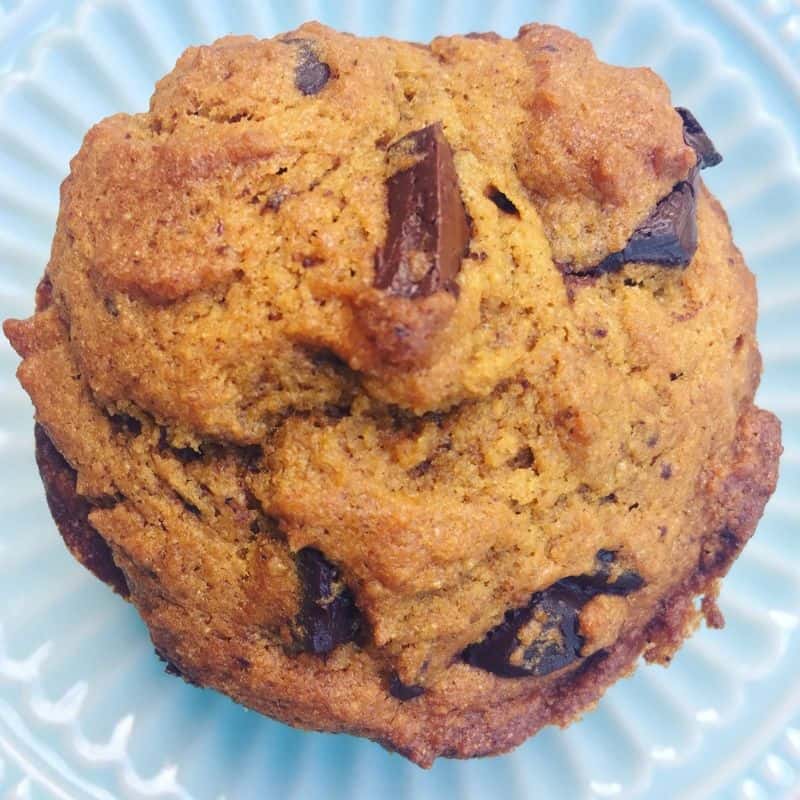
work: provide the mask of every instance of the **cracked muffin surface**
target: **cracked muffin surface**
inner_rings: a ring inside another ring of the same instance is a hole
[[[440,755],[462,757],[506,751],[546,723],[567,724],[641,656],[665,663],[701,617],[720,625],[714,599],[718,582],[751,534],[775,483],[781,444],[778,421],[752,404],[760,373],[754,280],[733,243],[724,212],[698,176],[720,157],[690,111],[673,108],[666,86],[650,70],[616,68],[597,61],[588,42],[551,26],[527,25],[513,41],[488,34],[436,38],[429,46],[349,36],[312,23],[271,40],[232,36],[186,52],[156,88],[147,114],[111,116],[90,130],[63,186],[57,231],[32,318],[4,325],[22,360],[18,376],[36,406],[37,456],[53,516],[75,557],[137,606],[170,669],[290,724],[368,736],[426,766]]]

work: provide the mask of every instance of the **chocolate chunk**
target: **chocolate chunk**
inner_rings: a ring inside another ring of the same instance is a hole
[[[302,643],[305,649],[316,654],[327,654],[340,644],[354,640],[360,628],[360,616],[350,589],[340,583],[338,570],[324,558],[321,552],[312,548],[304,548],[297,553],[297,566],[303,592],[300,612],[297,622],[303,632]]]
[[[534,464],[535,460],[533,451],[528,445],[520,449],[516,454],[507,461],[508,466],[514,469],[530,469]]]
[[[707,537],[703,542],[700,553],[699,568],[702,574],[720,576],[724,573],[731,562],[735,554],[743,545],[734,531],[726,526],[720,530],[716,536]]]
[[[283,203],[290,194],[289,189],[282,187],[269,194],[260,209],[259,214],[263,216],[265,214],[269,211],[278,211]],[[258,201],[260,197],[256,196],[256,200]]]
[[[637,574],[630,571],[623,572],[614,581],[609,581],[607,573],[608,555],[612,551],[600,550],[597,558],[604,563],[604,570],[597,574],[568,577],[557,582],[547,589],[533,594],[526,606],[508,611],[503,621],[489,632],[481,642],[469,646],[461,655],[465,662],[503,677],[543,676],[560,669],[579,659],[583,641],[579,631],[579,614],[584,605],[595,596],[602,594],[624,596],[641,588],[645,581]],[[523,644],[518,635],[522,628],[534,620],[540,622],[540,632],[530,644]]]
[[[611,550],[607,549],[599,549],[596,554],[596,559],[602,564],[607,565],[611,564],[615,561],[616,557],[616,551]]]
[[[423,694],[425,690],[422,686],[415,684],[406,684],[402,682],[396,673],[391,673],[389,680],[389,693],[394,697],[402,701],[407,701],[415,698]]]
[[[165,673],[169,675],[181,678],[188,683],[195,686],[200,686],[199,683],[189,676],[172,661],[168,658],[157,648],[155,648],[155,653],[160,660],[165,663]]]
[[[568,590],[579,601],[581,606],[597,595],[604,594],[619,596],[625,596],[640,588],[644,585],[644,581],[637,573],[630,571],[624,571],[614,581],[608,582],[608,576],[603,572],[597,574],[563,578],[556,585]]]
[[[581,598],[573,595],[568,587],[562,587],[559,581],[549,589],[533,594],[527,606],[507,612],[503,622],[488,632],[483,641],[469,646],[461,656],[468,664],[505,677],[544,676],[565,666],[579,658],[582,641],[578,631],[578,613],[582,605]],[[543,613],[546,619],[539,634],[528,646],[523,646],[518,637],[520,630],[529,623],[537,612]]]
[[[200,450],[189,447],[171,447],[170,449],[177,459],[183,463],[186,464],[201,460],[203,459],[203,454]]]
[[[324,415],[330,419],[339,420],[348,417],[351,413],[351,409],[350,405],[341,405],[333,403],[324,403]]]
[[[165,665],[164,673],[177,677],[182,677],[183,675],[182,671],[160,651],[156,647],[155,654]]]
[[[499,42],[503,38],[495,32],[491,31],[489,32],[471,32],[464,35],[466,39],[482,40],[492,42]]]
[[[298,57],[295,69],[295,86],[302,93],[307,96],[318,94],[328,82],[331,76],[331,69],[327,63],[320,61],[315,50],[315,44],[312,40],[291,38],[281,40],[288,44],[296,44],[298,48]]]
[[[486,196],[502,211],[513,216],[520,217],[519,211],[515,205],[507,195],[498,189],[494,185],[490,185],[486,191]]]
[[[593,275],[620,270],[625,263],[650,263],[668,267],[688,266],[697,247],[696,204],[696,183],[697,171],[695,167],[687,180],[677,184],[671,193],[661,200],[651,214],[634,232],[623,250],[610,254],[598,265],[585,273]]]
[[[309,357],[312,363],[317,367],[328,368],[334,372],[349,372],[348,364],[339,356],[330,349],[324,348],[315,350],[309,351]]]
[[[419,478],[424,476],[432,469],[432,458],[426,458],[408,470],[407,475],[412,478]]]
[[[683,266],[689,263],[697,247],[696,206],[695,173],[688,180],[678,184],[668,196],[660,201],[653,212],[644,223],[637,228],[623,251],[624,261],[653,263],[665,266]]]
[[[411,133],[389,147],[388,158],[412,163],[393,174],[387,182],[389,221],[386,243],[376,256],[375,286],[401,297],[424,297],[442,289],[452,290],[470,239],[469,222],[461,197],[451,149],[445,138],[441,124],[437,123]]]
[[[34,428],[36,461],[45,489],[48,506],[64,542],[74,557],[97,577],[108,584],[123,597],[129,597],[129,590],[125,576],[116,564],[109,545],[92,526],[88,518],[94,504],[77,493],[77,474],[53,444],[42,426],[37,423]]]
[[[713,143],[692,113],[687,108],[677,107],[675,109],[683,121],[683,129],[684,141],[696,151],[698,159],[698,168],[703,169],[716,166],[722,161],[722,156],[716,149]]]
[[[134,437],[140,435],[142,427],[139,419],[123,413],[119,412],[110,416],[109,420],[111,428],[114,433],[133,436]]]

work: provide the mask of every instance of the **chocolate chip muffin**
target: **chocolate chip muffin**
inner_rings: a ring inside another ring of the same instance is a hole
[[[672,106],[667,88],[650,70],[608,67],[596,59],[589,43],[557,28],[529,24],[511,41],[490,33],[438,38],[427,45],[354,37],[309,23],[271,41],[232,36],[185,52],[156,89],[146,114],[111,116],[90,130],[65,182],[52,252],[31,319],[6,322],[5,331],[23,359],[18,376],[36,406],[37,458],[55,520],[75,557],[137,607],[170,670],[291,725],[366,736],[426,767],[438,756],[465,757],[508,751],[545,724],[567,724],[640,658],[666,663],[702,617],[719,627],[716,587],[752,532],[775,485],[780,446],[779,422],[752,404],[760,373],[754,280],[733,243],[725,214],[699,177],[721,157],[691,112]]]

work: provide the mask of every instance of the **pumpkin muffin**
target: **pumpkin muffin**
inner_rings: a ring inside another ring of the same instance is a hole
[[[752,404],[760,373],[754,280],[733,243],[725,214],[699,176],[721,158],[691,112],[673,108],[666,85],[651,71],[603,65],[586,41],[553,26],[525,25],[514,40],[487,33],[438,38],[426,46],[384,39],[361,39],[312,23],[270,40],[233,36],[186,51],[156,87],[148,113],[112,116],[90,129],[63,185],[57,231],[32,318],[4,325],[22,360],[18,375],[36,408],[37,458],[54,518],[75,557],[137,607],[169,669],[290,725],[366,736],[426,767],[438,756],[467,757],[508,751],[545,724],[568,724],[640,658],[666,663],[703,615],[713,627],[723,623],[714,601],[719,580],[751,535],[776,482],[781,433],[776,417]]]

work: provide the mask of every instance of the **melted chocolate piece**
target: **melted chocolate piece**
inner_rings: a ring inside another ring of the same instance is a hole
[[[701,169],[713,167],[717,165],[723,160],[721,155],[716,149],[713,143],[692,113],[687,108],[675,107],[676,112],[681,116],[683,123],[684,142],[696,151],[698,159],[697,166]]]
[[[639,575],[631,571],[623,572],[613,581],[608,581],[608,551],[599,551],[605,555],[597,559],[604,565],[600,573],[564,578],[546,589],[532,595],[527,605],[507,612],[503,621],[488,632],[483,640],[466,648],[462,655],[463,660],[472,666],[489,671],[501,677],[543,676],[560,669],[579,659],[583,641],[579,631],[579,612],[588,601],[600,594],[624,596],[642,587],[645,583]],[[538,635],[530,644],[523,644],[517,636],[522,628],[533,619],[544,618]]]
[[[394,697],[402,701],[408,701],[422,695],[425,691],[424,687],[416,684],[406,684],[402,682],[396,673],[391,673],[389,680],[389,693]]]
[[[389,159],[414,160],[411,165],[396,172],[387,180],[389,223],[386,241],[376,257],[375,286],[394,295],[408,298],[428,296],[442,289],[451,290],[470,240],[469,221],[461,198],[451,149],[439,122],[411,133],[392,145],[388,152]]]
[[[302,644],[305,649],[316,654],[327,654],[340,644],[354,640],[360,628],[360,615],[350,590],[339,583],[339,572],[317,549],[305,548],[297,553],[298,574],[304,591],[297,623],[303,631]]]
[[[315,50],[315,44],[312,40],[302,39],[282,39],[284,43],[298,45],[298,58],[295,68],[295,86],[303,94],[307,96],[316,95],[325,87],[331,76],[331,70],[328,64],[319,60]]]
[[[661,200],[650,215],[634,232],[623,250],[611,254],[595,267],[583,273],[595,275],[617,271],[626,263],[650,263],[668,267],[681,267],[689,264],[697,248],[696,203],[696,187],[697,169],[694,168],[686,181],[677,184],[671,193]]]

